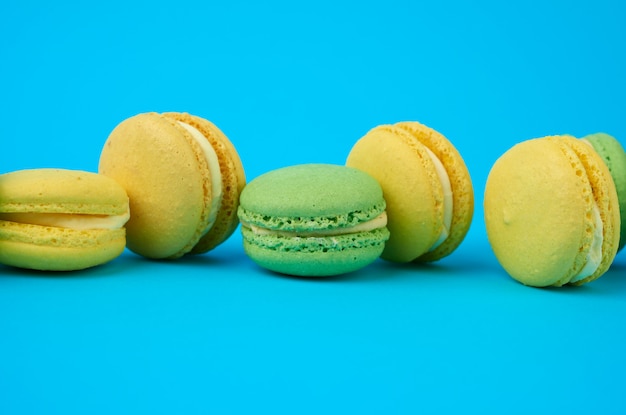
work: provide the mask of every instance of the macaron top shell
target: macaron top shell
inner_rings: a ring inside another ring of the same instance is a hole
[[[443,223],[443,193],[425,148],[414,140],[410,133],[398,127],[390,126],[378,126],[370,131],[354,145],[347,160],[347,165],[364,170],[377,179],[382,187],[387,205],[388,227],[390,236],[381,257],[392,261],[405,262],[413,260],[428,250],[436,240]]]
[[[618,253],[626,244],[626,153],[618,141],[613,137],[604,133],[596,133],[584,137],[583,139],[590,143],[603,160],[607,166],[614,182],[619,200],[619,208],[621,220],[620,240],[619,244]]]
[[[145,113],[126,119],[115,128],[107,139],[100,158],[99,172],[113,178],[125,188],[130,198],[131,217],[127,225],[127,245],[133,251],[148,258],[177,258],[193,250],[202,238],[206,238],[196,252],[210,249],[232,233],[237,221],[233,206],[243,185],[243,170],[233,148],[215,126],[198,118],[184,114],[169,113],[165,114]],[[215,233],[207,232],[215,205],[211,168],[203,150],[191,133],[181,122],[185,122],[203,133],[214,148],[221,165],[228,166],[222,173],[223,193],[220,197],[224,200],[227,206],[224,212],[218,215],[214,225]]]
[[[501,265],[512,277],[526,285],[541,287],[550,285],[559,286],[571,282],[585,266],[594,243],[594,230],[598,225],[594,220],[594,209],[599,213],[602,230],[601,260],[593,274],[573,283],[579,285],[597,278],[607,270],[617,251],[619,216],[616,193],[607,168],[596,153],[587,145],[571,137],[555,136],[526,141],[516,145],[496,161],[488,177],[484,199],[485,219],[489,241]]]
[[[347,227],[376,218],[385,210],[385,204],[379,184],[370,176],[358,170],[343,166],[324,164],[305,164],[282,168],[264,174],[249,183],[241,194],[239,212],[240,219],[247,224],[251,224],[274,230],[289,231],[302,231],[321,230]]]
[[[61,169],[34,169],[16,171],[0,175],[0,212],[45,213],[78,214],[109,215],[121,215],[128,212],[128,198],[123,188],[115,181],[107,177],[90,172]]]

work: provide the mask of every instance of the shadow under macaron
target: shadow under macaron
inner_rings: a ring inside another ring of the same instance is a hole
[[[40,270],[16,267],[0,264],[0,285],[3,280],[7,280],[12,277],[40,279],[84,279],[120,277],[129,272],[134,271],[141,266],[141,261],[137,261],[133,253],[125,252],[116,258],[105,263],[87,268],[77,270],[59,271]]]
[[[313,283],[342,283],[347,282],[358,283],[386,281],[423,280],[453,278],[470,278],[474,275],[484,273],[488,264],[480,258],[469,256],[466,258],[454,259],[445,259],[434,262],[413,262],[403,263],[387,261],[379,258],[370,264],[357,270],[347,273],[328,276],[301,276],[285,274],[265,269],[255,265],[253,269],[258,273],[266,276]]]
[[[174,259],[154,259],[142,258],[142,260],[157,263],[166,264],[173,267],[199,267],[217,269],[228,268],[243,261],[248,261],[248,259],[242,251],[240,252],[234,250],[226,252],[222,250],[219,247],[209,252],[198,254],[187,254],[181,257]]]
[[[601,296],[607,298],[613,297],[618,298],[626,294],[626,264],[617,262],[612,264],[608,271],[597,279],[588,283],[579,286],[568,284],[558,287],[553,286],[539,287],[526,286],[511,279],[513,283],[514,281],[522,287],[550,293],[555,295],[570,296],[581,296],[581,298],[592,296]]]

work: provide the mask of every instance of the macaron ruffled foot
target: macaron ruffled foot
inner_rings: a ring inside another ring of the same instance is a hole
[[[248,256],[261,267],[280,273],[297,276],[318,277],[344,274],[363,268],[379,257],[389,236],[386,224],[385,202],[379,184],[369,175],[359,170],[343,166],[324,164],[306,164],[282,168],[266,173],[252,180],[242,191],[238,213],[242,226],[244,249]]]

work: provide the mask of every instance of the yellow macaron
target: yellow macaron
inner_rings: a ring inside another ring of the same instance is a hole
[[[127,226],[127,247],[134,252],[148,258],[177,258],[189,253],[195,254],[209,251],[227,239],[238,225],[237,212],[239,195],[245,184],[245,176],[241,161],[232,143],[215,125],[203,118],[185,113],[170,112],[161,114],[149,113],[138,114],[123,121],[111,132],[100,155],[99,172],[116,180],[125,188],[130,199],[131,216]]]
[[[381,256],[383,259],[399,262],[439,260],[453,252],[466,236],[472,220],[474,203],[473,190],[469,172],[460,154],[450,141],[433,129],[417,122],[403,122],[392,125],[381,125],[374,128],[356,142],[349,154],[346,165],[364,170],[379,181],[387,204],[388,226],[390,237]]]
[[[488,176],[484,197],[485,224],[489,241],[500,264],[514,279],[526,285],[540,287],[548,286],[579,285],[595,280],[607,271],[615,256],[619,245],[620,229],[620,214],[616,188],[607,167],[591,145],[569,136],[551,136],[522,142],[507,151],[495,162]]]
[[[17,267],[40,270],[67,271],[83,269],[107,262],[121,254],[125,246],[125,224],[129,217],[129,201],[124,189],[112,179],[90,172],[59,169],[35,169],[18,171],[0,175],[0,263]]]

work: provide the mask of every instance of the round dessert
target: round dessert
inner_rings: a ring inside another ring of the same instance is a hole
[[[143,113],[125,120],[112,131],[105,144],[100,157],[99,172],[114,179],[125,188],[130,199],[131,217],[127,224],[127,247],[134,252],[149,258],[177,258],[189,253],[196,254],[207,252],[220,244],[230,236],[238,225],[236,213],[240,193],[245,184],[243,166],[233,145],[217,127],[205,119],[184,113]]]
[[[438,132],[417,122],[402,122],[392,125],[381,125],[372,129],[354,145],[349,154],[346,164],[369,173],[380,183],[387,204],[388,226],[390,237],[381,256],[384,259],[397,262],[424,261],[436,261],[452,253],[460,244],[467,234],[472,220],[474,203],[472,184],[468,170],[461,156],[451,142]]]
[[[238,213],[242,226],[244,249],[248,256],[260,266],[279,273],[308,277],[337,275],[355,271],[373,262],[382,252],[389,233],[386,227],[385,203],[380,186],[372,177],[361,171],[343,166],[324,164],[306,164],[282,168],[266,173],[251,181],[242,191]]]
[[[100,265],[117,257],[123,252],[125,245],[125,224],[129,217],[129,201],[124,189],[112,179],[90,172],[59,169],[35,169],[17,171],[0,175],[0,263],[17,267],[46,271],[73,271]]]
[[[620,217],[616,189],[608,169],[594,149],[582,141],[568,136],[551,136],[519,143],[510,149],[495,162],[488,176],[484,197],[485,222],[489,241],[498,260],[511,277],[525,285],[540,287],[569,284],[580,285],[597,279],[607,271],[617,252],[619,239]]]
[[[626,244],[626,153],[618,141],[613,137],[604,133],[598,133],[585,136],[582,141],[589,143],[600,156],[608,168],[616,188],[618,198],[621,224],[620,237],[618,252],[621,251]]]

